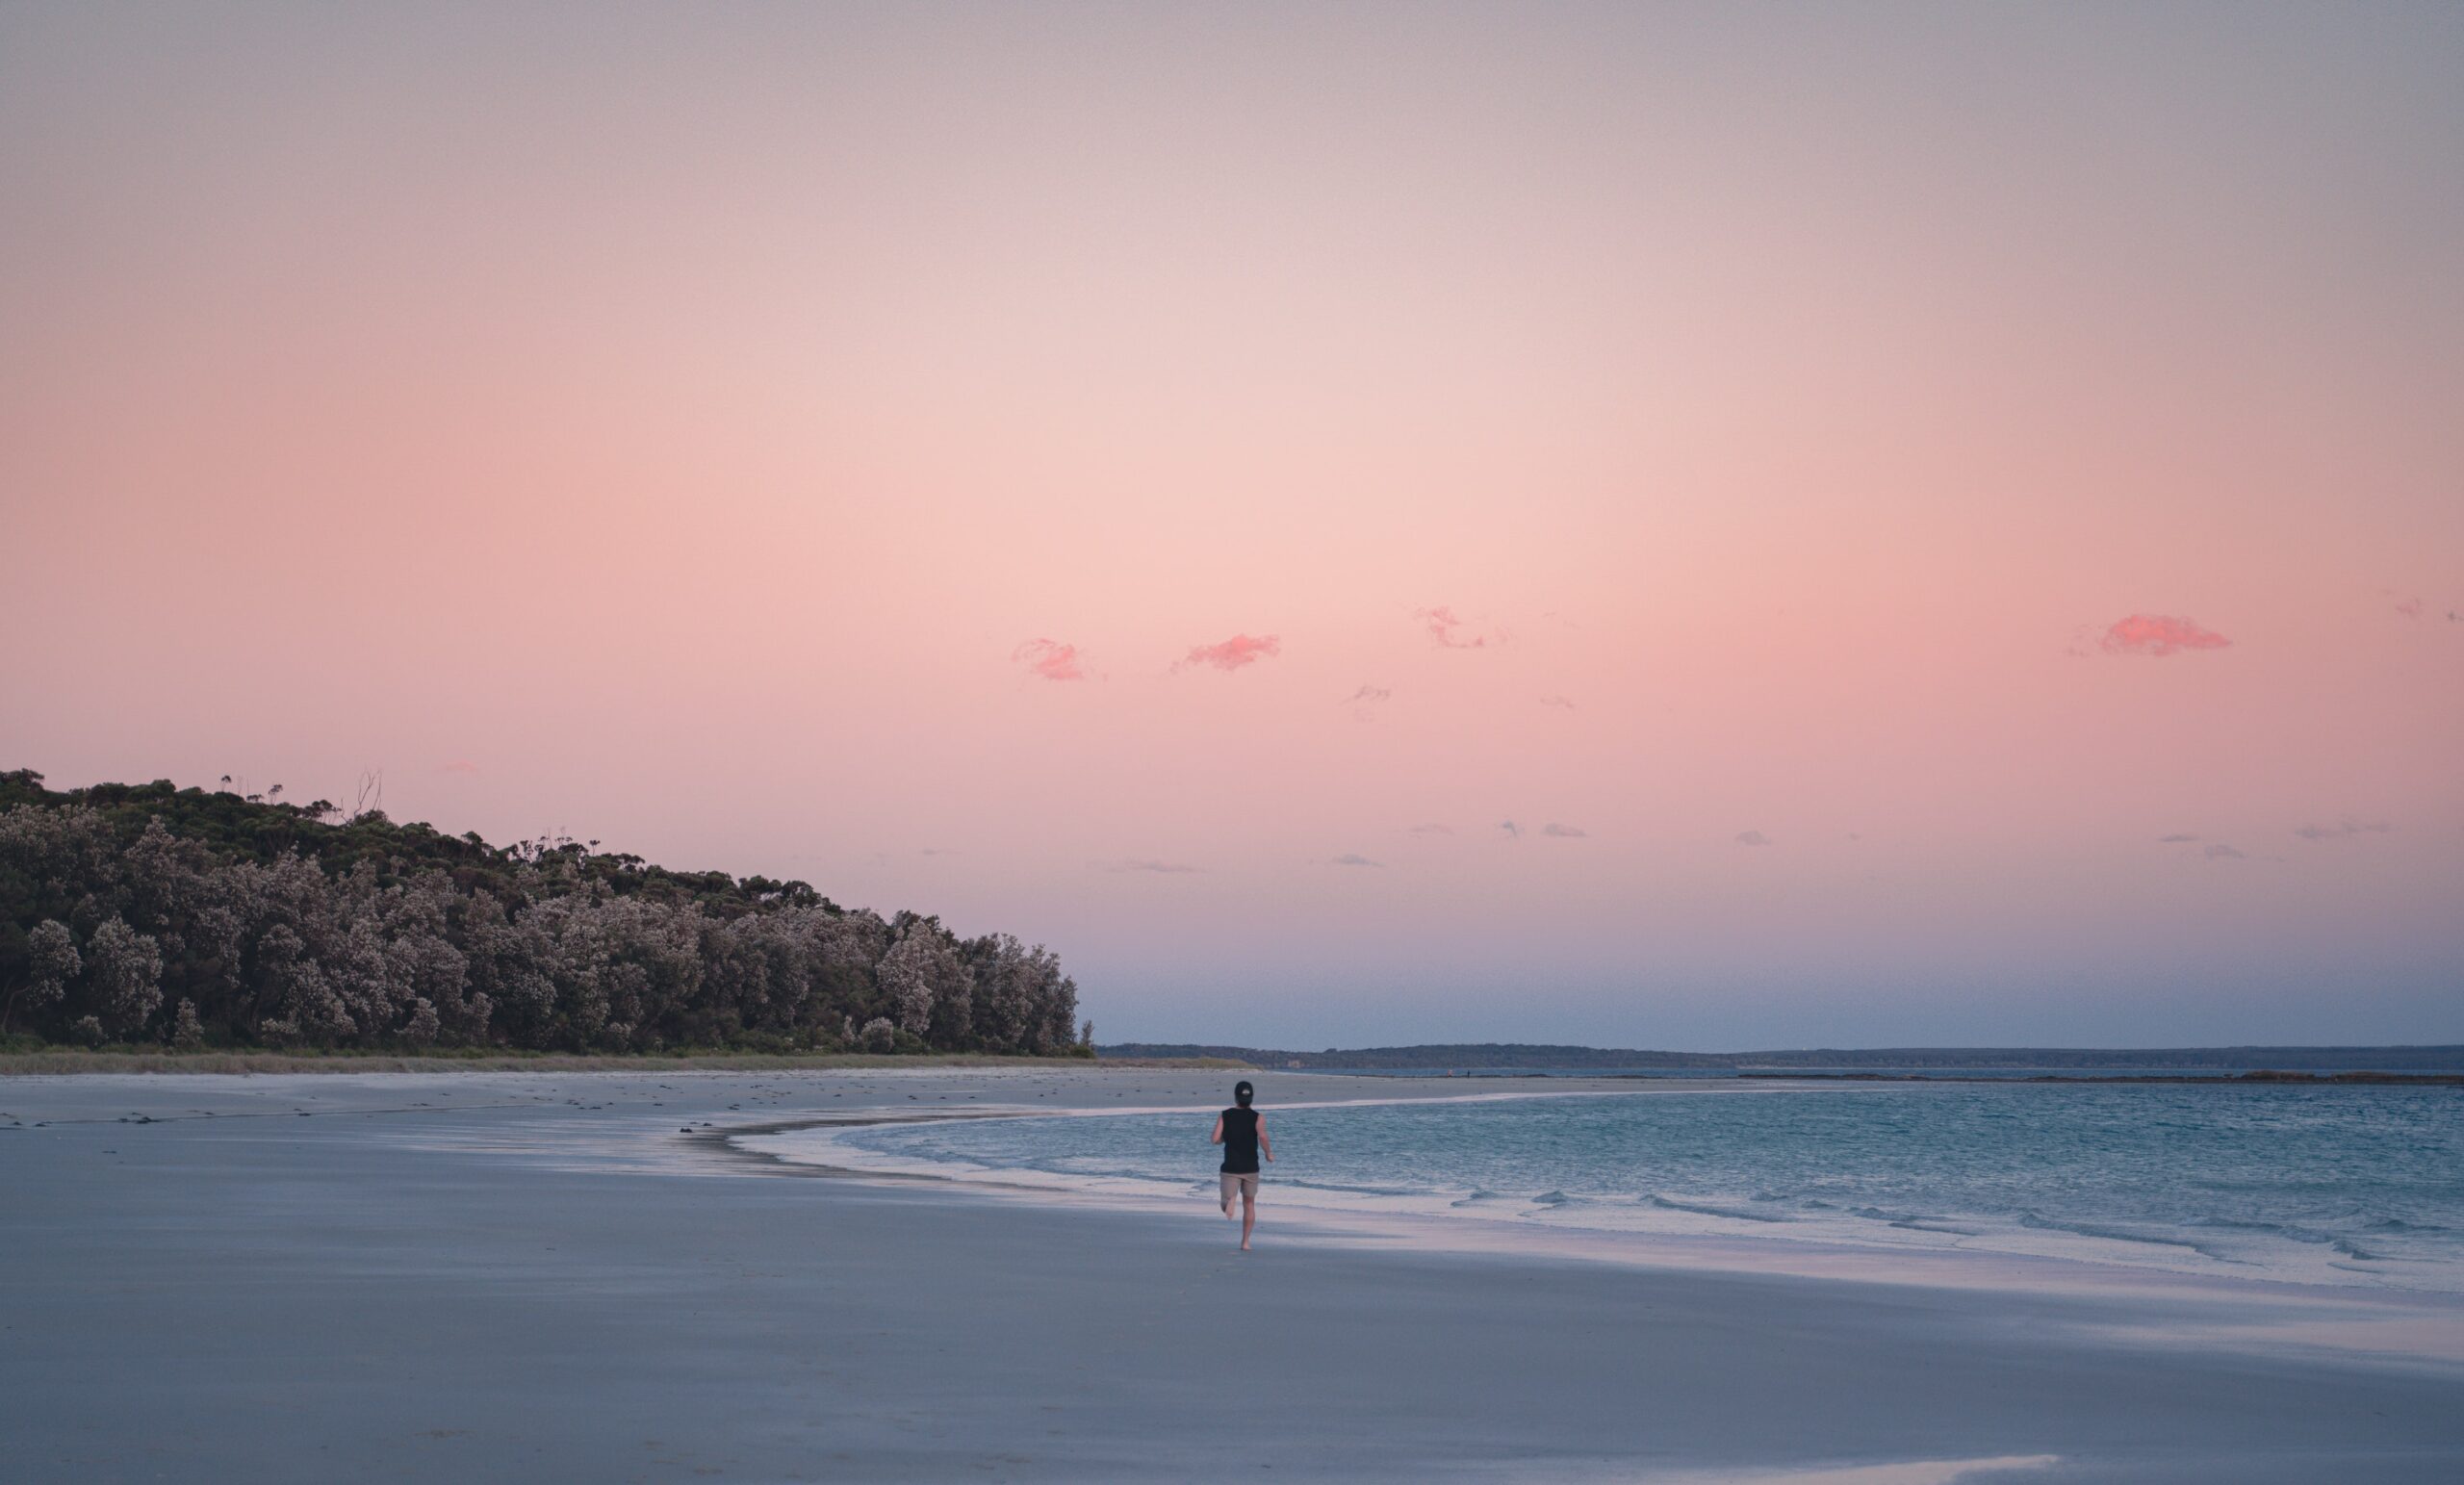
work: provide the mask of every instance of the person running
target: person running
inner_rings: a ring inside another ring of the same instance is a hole
[[[1261,1114],[1251,1107],[1254,1091],[1251,1083],[1242,1080],[1234,1089],[1236,1105],[1219,1113],[1209,1140],[1224,1147],[1219,1179],[1221,1208],[1227,1219],[1233,1216],[1232,1204],[1237,1191],[1242,1202],[1242,1251],[1250,1251],[1250,1237],[1255,1221],[1255,1203],[1259,1186],[1260,1155],[1270,1164],[1274,1159]]]

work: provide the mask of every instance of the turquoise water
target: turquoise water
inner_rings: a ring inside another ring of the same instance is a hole
[[[1766,1088],[1536,1096],[1266,1109],[1279,1161],[1267,1170],[1269,1203],[1407,1212],[1453,1219],[1901,1247],[1965,1248],[2313,1282],[2464,1291],[2464,1094],[2453,1088],[1894,1085],[1838,1089]],[[1213,1191],[1216,1152],[1203,1142],[1212,1117],[1182,1111],[892,1125],[835,1132],[832,1143],[862,1164],[1186,1197]]]

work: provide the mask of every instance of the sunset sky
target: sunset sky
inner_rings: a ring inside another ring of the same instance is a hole
[[[803,878],[836,900],[1049,942],[1075,974],[1100,1037],[1307,1046],[1498,1038],[1711,1049],[1811,1045],[2464,1041],[2464,7],[2145,6],[9,6],[0,16],[0,761],[52,782],[237,778],[347,802],[362,769],[382,769],[387,812],[500,839],[560,830],[676,866]]]

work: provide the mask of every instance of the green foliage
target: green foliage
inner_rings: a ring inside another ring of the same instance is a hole
[[[157,782],[53,792],[31,770],[0,774],[0,1042],[27,1031],[43,1041],[352,1050],[492,1049],[625,1054],[706,1048],[790,1055],[853,1049],[861,1040],[882,1051],[1075,1054],[1076,988],[1048,951],[1002,935],[961,940],[931,916],[841,909],[805,883],[671,870],[563,837],[499,846],[384,817]]]

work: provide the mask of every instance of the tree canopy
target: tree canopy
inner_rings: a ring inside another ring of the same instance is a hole
[[[28,1033],[46,1040],[341,1048],[455,1046],[613,1052],[700,1049],[944,1051],[1085,1056],[1074,985],[1049,951],[1002,934],[961,939],[933,916],[843,909],[802,882],[676,871],[559,836],[501,846],[362,810],[156,781],[51,792],[36,772],[0,773],[0,1034]]]

